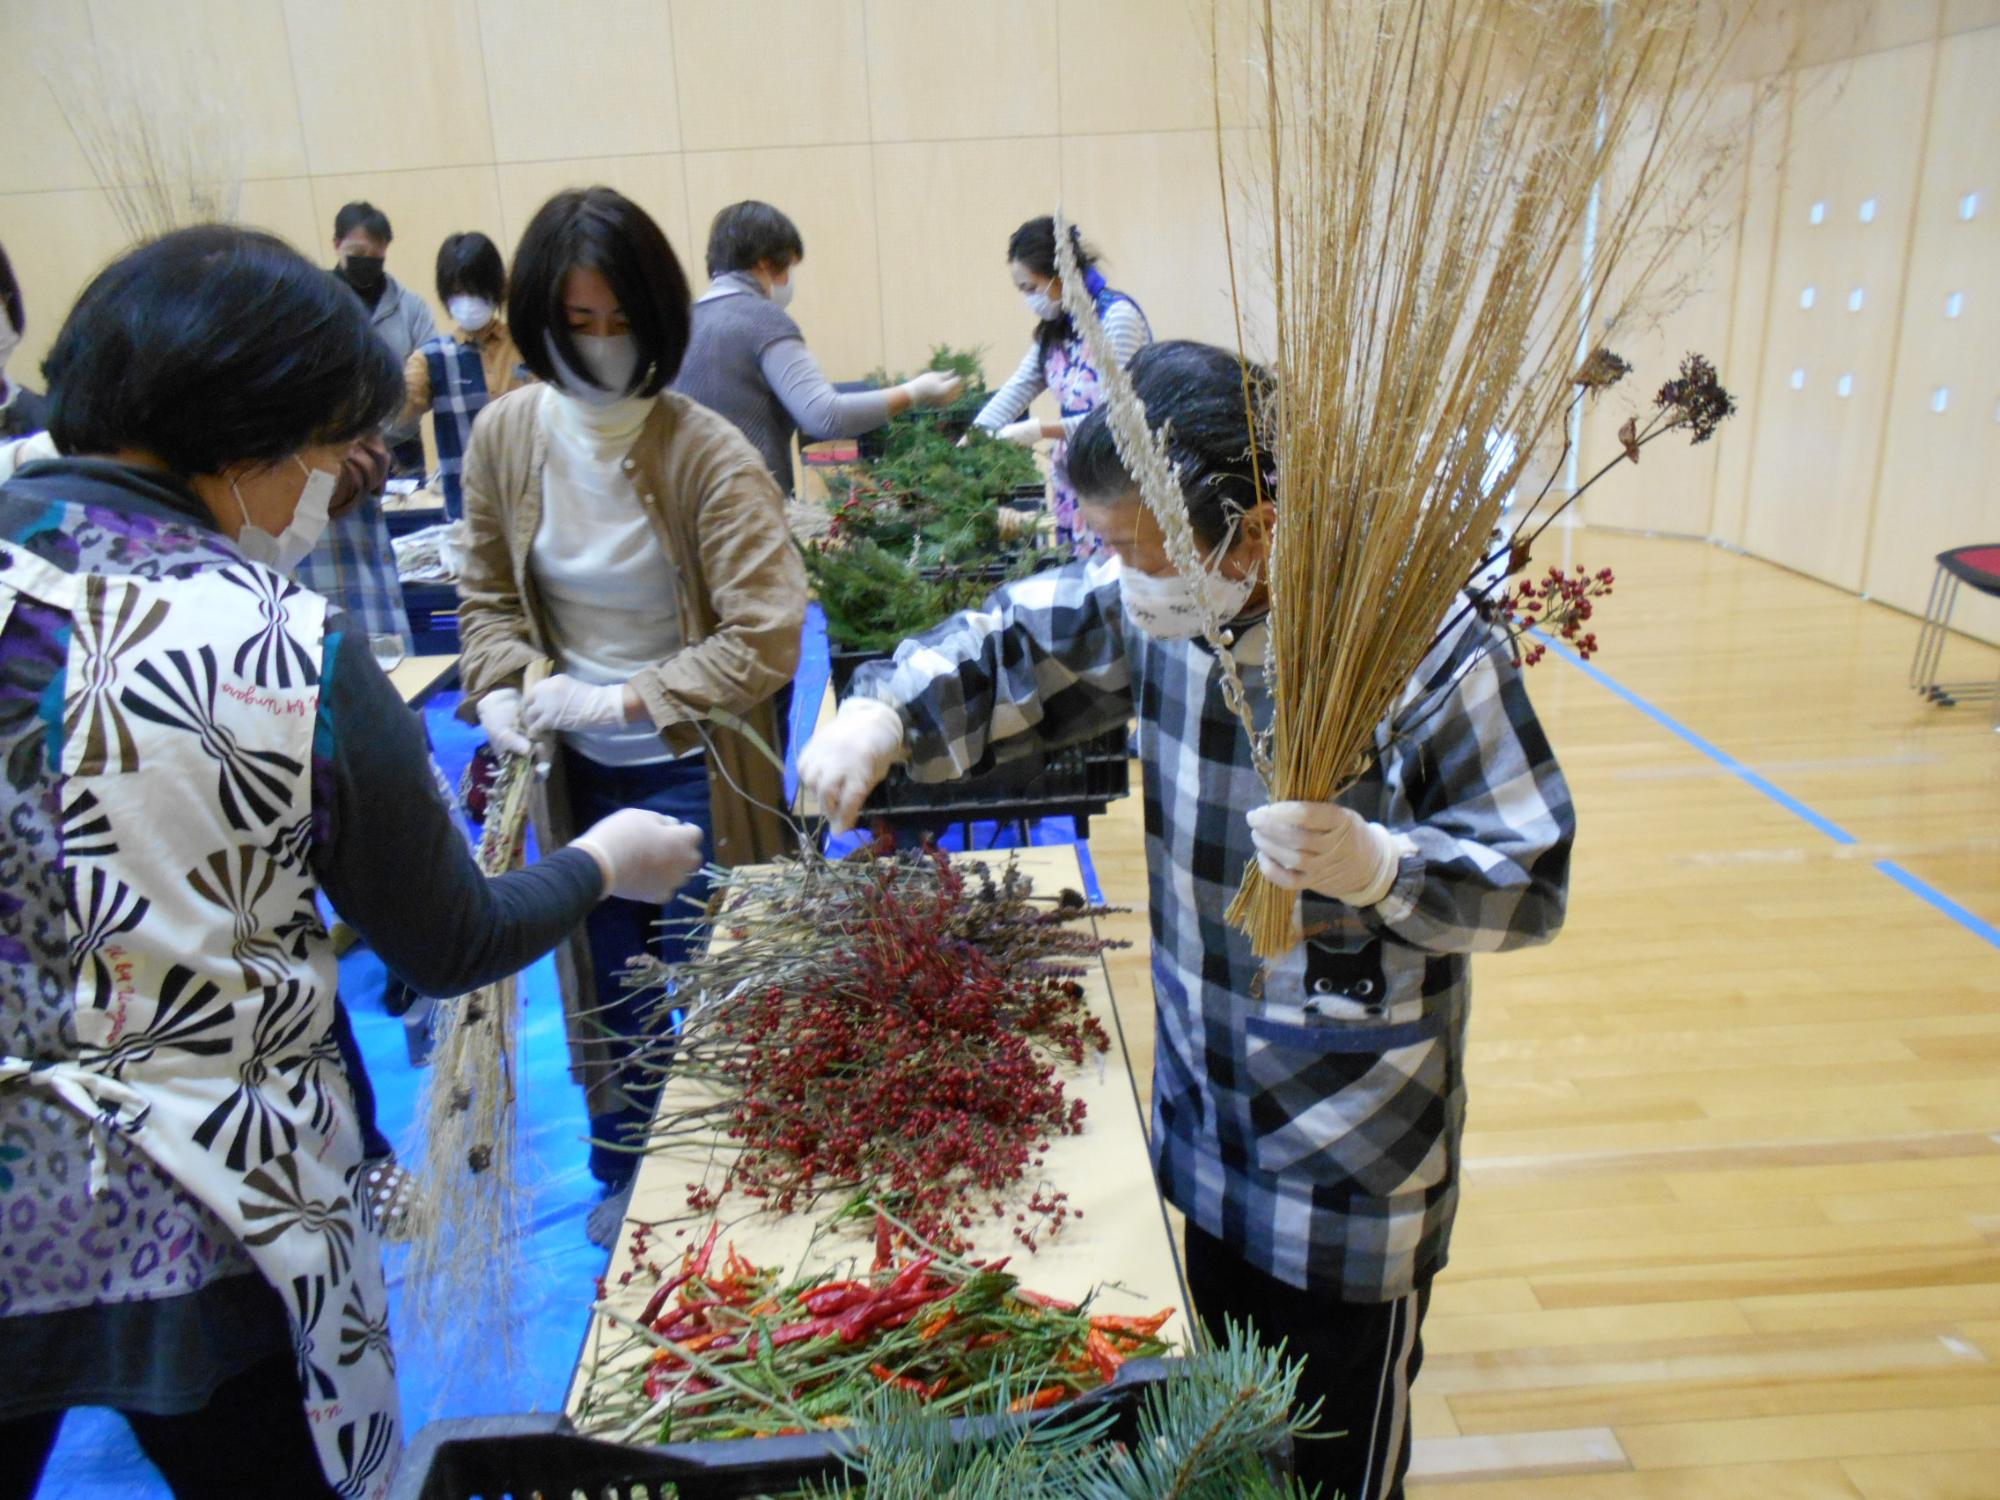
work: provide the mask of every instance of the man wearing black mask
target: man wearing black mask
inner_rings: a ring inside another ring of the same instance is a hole
[[[393,234],[387,215],[365,200],[345,204],[335,217],[333,244],[339,261],[334,274],[354,291],[371,311],[373,331],[402,364],[413,350],[438,334],[433,315],[423,298],[410,293],[385,271],[385,259]],[[422,474],[425,465],[419,431],[413,426],[406,430],[391,429],[387,434],[397,474]]]

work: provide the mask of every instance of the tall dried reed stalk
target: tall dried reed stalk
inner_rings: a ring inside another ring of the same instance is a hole
[[[1263,0],[1261,35],[1265,82],[1256,189],[1269,214],[1265,269],[1275,304],[1276,397],[1259,418],[1273,445],[1281,492],[1270,570],[1273,713],[1267,750],[1273,799],[1330,800],[1368,764],[1374,737],[1490,547],[1504,498],[1569,406],[1583,323],[1611,325],[1649,292],[1716,173],[1704,128],[1732,22],[1693,0]],[[1297,897],[1264,881],[1253,863],[1229,915],[1265,958],[1298,942]],[[1510,437],[1512,458],[1496,464],[1489,444]],[[1232,187],[1218,130],[1225,204]]]
[[[496,1317],[504,1328],[519,1262],[519,1207],[516,1122],[517,980],[510,975],[457,999],[437,1003],[433,1054],[418,1113],[424,1124],[420,1195],[410,1215],[411,1257],[408,1270],[416,1319],[437,1333]],[[476,859],[488,877],[519,867],[535,776],[530,757],[509,757],[492,788]]]
[[[242,122],[231,114],[228,94],[216,85],[228,75],[217,59],[192,52],[179,59],[139,61],[100,51],[62,65],[66,78],[51,89],[94,177],[124,230],[138,243],[193,224],[233,221],[237,217],[243,176]]]

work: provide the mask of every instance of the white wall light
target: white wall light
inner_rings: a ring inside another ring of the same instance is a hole
[[[1824,200],[1819,200],[1812,203],[1809,210],[1809,222],[1813,225],[1818,225],[1824,223],[1826,208]]]
[[[1850,291],[1847,301],[1848,311],[1857,312],[1862,309],[1864,300],[1864,288],[1856,287]]]
[[[1851,372],[1844,372],[1838,379],[1836,386],[1836,394],[1843,399],[1850,396],[1853,388],[1854,378]]]
[[[1807,284],[1800,293],[1800,308],[1809,310],[1815,305],[1816,297],[1816,287]]]
[[[1944,315],[1948,319],[1956,319],[1961,315],[1963,304],[1963,293],[1954,291],[1946,298]]]
[[[1930,408],[1934,413],[1943,414],[1948,410],[1950,393],[1948,387],[1938,386],[1932,393],[1930,400]]]
[[[1970,221],[1976,217],[1980,207],[1980,194],[1976,192],[1970,192],[1962,196],[1959,205],[1959,216],[1962,221]]]
[[[1858,213],[1859,221],[1864,224],[1871,223],[1875,220],[1877,212],[1877,200],[1871,197],[1862,201]]]
[[[1797,367],[1792,371],[1789,382],[1792,389],[1796,391],[1804,389],[1806,378],[1806,373],[1803,367]]]

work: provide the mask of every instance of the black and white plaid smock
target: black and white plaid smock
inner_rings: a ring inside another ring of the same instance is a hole
[[[1005,586],[979,611],[958,615],[856,675],[855,688],[901,709],[915,778],[936,781],[983,770],[1031,747],[1067,744],[1139,717],[1158,1032],[1151,1147],[1161,1191],[1197,1225],[1282,1281],[1358,1303],[1398,1298],[1444,1265],[1459,1189],[1458,1153],[1464,1122],[1468,955],[1546,941],[1562,924],[1574,817],[1569,790],[1504,646],[1469,666],[1488,629],[1470,618],[1423,661],[1392,721],[1414,725],[1399,737],[1378,729],[1376,763],[1339,801],[1399,836],[1406,851],[1389,897],[1362,911],[1308,893],[1300,917],[1309,939],[1264,969],[1223,915],[1254,852],[1244,814],[1270,798],[1253,770],[1248,740],[1224,701],[1216,656],[1200,641],[1157,641],[1125,622],[1116,560],[1074,564]],[[1245,690],[1261,724],[1271,713],[1259,624],[1236,645]]]

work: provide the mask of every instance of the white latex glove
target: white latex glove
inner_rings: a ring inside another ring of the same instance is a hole
[[[596,860],[604,876],[606,895],[652,904],[664,904],[702,865],[702,836],[698,826],[644,809],[626,808],[607,816],[571,842],[573,847],[584,849]]]
[[[1308,889],[1357,907],[1372,906],[1386,897],[1396,878],[1403,848],[1386,829],[1334,803],[1290,801],[1264,805],[1247,814],[1261,871],[1273,884],[1288,890]]]
[[[895,709],[875,698],[851,697],[842,702],[833,720],[815,734],[798,755],[800,787],[814,796],[833,833],[842,833],[853,827],[861,807],[872,790],[905,755],[903,721]]]
[[[476,707],[479,722],[490,746],[499,755],[531,756],[535,749],[520,727],[521,707],[521,692],[512,688],[502,688],[488,693],[479,700]]]
[[[557,732],[625,727],[627,721],[624,699],[625,684],[591,685],[563,673],[550,676],[530,690],[522,706],[522,725],[529,734],[539,736]]]
[[[1000,440],[1031,447],[1042,439],[1042,424],[1039,419],[1026,418],[999,428],[993,435]]]
[[[962,394],[965,383],[963,377],[947,372],[931,371],[917,375],[904,383],[903,389],[909,394],[913,404],[922,407],[934,407],[948,405]]]

